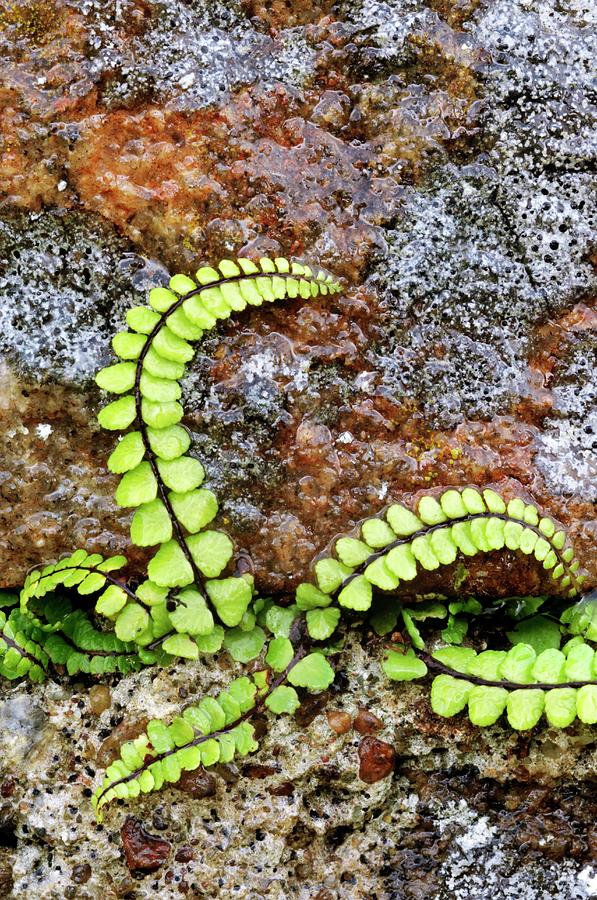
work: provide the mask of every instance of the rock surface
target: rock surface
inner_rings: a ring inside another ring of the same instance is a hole
[[[0,10],[0,587],[19,586],[29,566],[79,546],[128,551],[128,515],[113,504],[114,481],[103,468],[112,440],[93,421],[102,399],[91,381],[129,304],[174,269],[190,271],[205,259],[276,252],[315,259],[345,278],[346,294],[329,302],[293,302],[237,318],[202,343],[184,388],[188,424],[222,505],[220,523],[249,557],[263,590],[288,591],[330,539],[394,497],[449,484],[497,482],[532,496],[569,527],[584,565],[597,579],[597,321],[591,240],[596,228],[591,175],[597,143],[589,3],[546,1],[354,0],[300,3],[37,0]],[[94,827],[86,797],[110,751],[153,715],[173,715],[181,705],[179,690],[199,693],[228,675],[212,663],[139,674],[112,685],[112,706],[92,715],[86,685],[3,688],[3,760],[7,770],[0,789],[0,887],[16,897],[197,896],[357,898],[593,896],[597,890],[594,796],[595,740],[588,732],[539,730],[531,739],[429,719],[424,693],[413,687],[397,691],[380,682],[375,646],[347,651],[348,687],[328,704],[354,718],[363,705],[385,724],[374,736],[398,754],[394,774],[368,786],[357,779],[359,731],[330,728],[322,703],[268,736],[258,760],[261,776],[222,770],[207,793],[196,784],[146,800],[132,811],[148,832],[173,848],[156,873],[129,872],[119,839],[125,811],[115,807],[104,828]],[[469,586],[493,594],[541,590],[536,570],[505,556],[472,571]]]

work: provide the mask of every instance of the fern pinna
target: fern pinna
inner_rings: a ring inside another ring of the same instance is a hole
[[[154,548],[144,577],[124,576],[125,556],[107,558],[82,550],[28,575],[19,599],[7,594],[0,597],[0,672],[8,677],[41,680],[50,672],[99,675],[213,653],[223,648],[241,664],[260,658],[263,666],[231,682],[227,689],[188,708],[170,724],[151,720],[144,734],[122,745],[120,758],[110,765],[93,801],[98,814],[108,802],[158,790],[167,782],[177,782],[182,771],[229,761],[258,748],[251,722],[256,713],[294,714],[302,691],[324,691],[335,679],[330,657],[341,651],[344,633],[365,617],[378,635],[398,634],[402,642],[388,644],[380,664],[390,680],[407,681],[435,674],[431,690],[431,708],[441,716],[453,716],[466,709],[473,724],[488,727],[504,713],[513,729],[531,729],[543,714],[550,725],[565,728],[576,718],[587,724],[597,723],[596,603],[562,601],[580,594],[584,578],[564,529],[524,498],[493,487],[436,490],[418,498],[414,508],[396,502],[361,523],[352,534],[339,537],[314,564],[312,578],[300,584],[292,603],[259,597],[250,574],[230,574],[233,546],[225,532],[209,527],[218,513],[218,500],[203,484],[206,472],[190,451],[191,440],[181,421],[183,415],[181,379],[194,354],[192,343],[232,313],[279,299],[335,294],[341,288],[331,275],[296,261],[241,258],[198,269],[195,279],[180,274],[149,292],[149,305],[132,307],[126,315],[128,330],[116,334],[111,344],[120,361],[101,370],[96,379],[100,388],[119,396],[102,409],[97,419],[105,429],[124,432],[108,460],[109,471],[121,476],[115,495],[118,505],[134,509],[129,533],[134,546]],[[561,607],[555,620],[540,597],[519,600],[502,612],[511,619],[510,649],[481,650],[462,645],[470,625],[486,612],[476,598],[419,597],[414,589],[418,575],[472,556],[505,549],[533,557],[550,575]],[[435,635],[424,637],[428,619],[443,621],[442,646]],[[406,607],[404,585],[414,600]],[[93,598],[93,610],[83,608],[87,597]]]

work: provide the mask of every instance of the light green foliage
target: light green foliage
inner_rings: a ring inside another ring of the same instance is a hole
[[[119,397],[99,411],[98,422],[107,430],[126,431],[108,460],[109,470],[120,477],[115,502],[131,510],[131,543],[154,548],[145,579],[133,591],[117,572],[127,563],[124,557],[105,558],[79,550],[65,560],[28,574],[17,608],[13,598],[0,596],[0,674],[42,680],[51,670],[94,675],[135,670],[144,665],[171,663],[173,656],[191,660],[223,648],[241,665],[260,657],[260,670],[235,680],[216,697],[205,697],[168,724],[153,720],[141,736],[125,743],[93,800],[99,816],[105,803],[155,791],[178,780],[183,772],[244,756],[257,748],[249,717],[259,710],[292,715],[300,704],[300,690],[323,691],[331,685],[335,673],[327,658],[342,645],[343,633],[330,642],[342,619],[362,619],[376,600],[372,623],[381,635],[393,631],[401,614],[407,648],[386,650],[381,668],[395,682],[421,678],[440,665],[449,668],[434,679],[430,703],[439,716],[453,716],[467,708],[472,723],[490,726],[505,712],[512,728],[533,728],[543,714],[553,727],[567,727],[577,717],[584,723],[597,722],[596,655],[587,642],[597,637],[597,614],[570,609],[561,626],[538,614],[513,626],[511,650],[477,652],[469,647],[443,647],[424,658],[426,619],[449,617],[442,633],[445,640],[463,642],[470,617],[481,613],[479,602],[470,598],[444,605],[435,598],[402,609],[396,594],[423,571],[432,571],[467,556],[507,549],[534,558],[571,597],[577,594],[583,578],[562,528],[520,497],[503,497],[493,489],[453,488],[418,497],[414,511],[398,503],[363,522],[355,536],[340,537],[314,567],[314,582],[299,585],[295,604],[283,605],[255,597],[252,576],[232,574],[233,543],[223,531],[206,529],[219,513],[217,499],[203,484],[206,474],[200,462],[189,454],[190,435],[182,425],[182,376],[194,353],[191,343],[232,313],[278,299],[332,295],[341,289],[329,274],[283,258],[226,260],[199,269],[194,277],[174,275],[167,286],[151,289],[147,306],[136,306],[126,314],[128,329],[116,335],[111,343],[119,360],[98,372],[97,386]],[[63,588],[84,597],[94,595],[95,613],[111,623],[114,631],[104,631],[57,592]],[[329,642],[318,652],[306,652],[305,641]],[[573,636],[560,651],[560,631]]]
[[[314,640],[325,640],[331,636],[338,625],[340,617],[340,609],[328,607],[324,609],[314,609],[307,612],[306,615],[307,626],[309,634]]]
[[[482,494],[474,488],[456,489],[450,488],[435,496],[423,496],[418,500],[417,515],[404,506],[395,504],[386,510],[385,518],[371,518],[364,521],[360,530],[362,539],[343,537],[336,540],[334,547],[336,557],[323,557],[315,565],[315,584],[310,588],[303,584],[297,591],[297,604],[303,609],[328,605],[335,596],[340,606],[362,612],[370,608],[373,596],[372,588],[388,592],[396,591],[403,582],[413,581],[421,570],[432,571],[455,562],[459,553],[469,556],[501,550],[505,546],[522,554],[535,556],[570,596],[575,596],[582,581],[572,549],[565,546],[565,533],[547,525],[546,516],[540,521],[535,507],[515,498],[508,503],[493,490],[487,488]],[[453,612],[444,633],[445,640],[461,643],[467,632],[467,622]],[[555,628],[545,625],[543,640],[554,642]],[[521,519],[507,519],[514,514]]]
[[[291,686],[279,685],[265,701],[266,707],[276,714],[286,713],[291,715],[297,710],[300,703],[297,693]]]
[[[266,639],[265,633],[261,627],[257,626],[248,632],[239,627],[228,630],[225,635],[224,640],[224,647],[236,661],[246,663],[255,658],[261,653]]]
[[[297,687],[303,687],[313,691],[318,691],[325,690],[332,682],[334,678],[334,671],[327,660],[322,654],[316,653],[310,653],[298,662],[290,671],[288,675],[288,679],[291,684]]]
[[[403,653],[392,650],[388,650],[382,662],[382,669],[388,678],[395,681],[409,681],[423,677],[427,674],[427,665],[411,651]]]
[[[549,633],[546,641],[546,619],[542,616],[535,616],[520,623],[529,643],[517,642],[508,652],[487,650],[477,654],[473,648],[447,647],[434,650],[431,658],[452,670],[453,674],[443,673],[434,679],[431,695],[432,709],[441,716],[453,716],[468,706],[468,715],[474,725],[484,727],[494,724],[506,711],[508,724],[516,730],[527,730],[535,727],[543,714],[550,725],[561,728],[570,726],[576,718],[590,725],[597,720],[597,685],[594,649],[580,638],[570,647],[567,656],[555,646],[544,646],[555,642],[555,633]],[[514,641],[521,637],[516,628],[511,634]],[[496,683],[492,684],[475,683],[475,680]],[[558,628],[557,643],[560,637]]]

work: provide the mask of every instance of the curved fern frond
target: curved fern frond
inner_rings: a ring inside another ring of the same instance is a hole
[[[102,807],[115,799],[126,799],[158,790],[166,783],[176,783],[184,771],[191,771],[201,766],[207,767],[252,753],[259,748],[250,719],[263,708],[276,715],[294,713],[300,703],[295,687],[307,687],[311,690],[325,690],[334,678],[334,670],[320,653],[306,654],[302,647],[295,652],[287,638],[276,638],[271,642],[266,659],[269,669],[233,680],[227,688],[215,697],[207,696],[197,704],[188,707],[169,726],[157,719],[149,722],[146,732],[139,737],[122,745],[120,757],[107,768],[103,784],[96,792],[92,802],[100,820]]]
[[[481,727],[493,726],[505,712],[509,726],[516,730],[527,730],[536,726],[543,714],[551,727],[566,728],[577,718],[584,724],[597,724],[597,652],[578,636],[568,641],[561,650],[553,646],[538,653],[532,645],[518,642],[508,650],[484,650],[479,652],[469,647],[442,646],[430,653],[416,649],[405,654],[389,649],[382,662],[382,669],[391,680],[408,681],[424,677],[430,671],[440,672],[433,680],[431,691],[431,709],[441,717],[452,717],[466,710],[471,723]]]
[[[46,622],[34,615],[32,601],[38,600],[53,592],[58,586],[75,589],[80,595],[94,595],[109,585],[105,590],[116,589],[136,600],[136,595],[125,584],[120,582],[110,573],[123,567],[127,561],[124,556],[105,558],[99,553],[88,554],[84,549],[78,549],[71,555],[43,568],[31,571],[27,576],[20,594],[20,607],[22,612],[31,616],[34,620],[36,625],[44,630],[57,630],[60,626],[59,620],[52,623]]]
[[[507,501],[494,490],[469,488],[458,490],[451,488],[433,496],[424,496],[419,499],[416,513],[401,504],[392,504],[378,516],[367,519],[361,524],[358,535],[341,537],[334,542],[333,555],[320,558],[315,565],[315,583],[303,583],[297,588],[296,601],[301,610],[327,610],[326,629],[334,629],[333,604],[362,613],[371,607],[373,591],[392,592],[402,583],[414,581],[420,570],[431,571],[455,562],[459,555],[470,556],[507,549],[533,556],[551,575],[559,590],[573,598],[581,588],[583,577],[564,529],[551,518],[541,514],[535,506],[515,497]],[[308,619],[309,632],[314,638],[321,632],[321,612],[317,618]]]
[[[284,258],[262,259],[257,263],[241,258],[221,261],[216,268],[205,266],[198,269],[195,279],[179,274],[170,278],[169,287],[153,288],[149,293],[149,306],[137,306],[127,312],[129,331],[116,334],[111,345],[121,361],[101,370],[95,379],[101,388],[121,396],[100,411],[98,421],[107,430],[124,430],[134,425],[118,444],[107,462],[111,471],[122,476],[116,491],[117,504],[135,509],[131,524],[131,540],[136,546],[158,547],[148,566],[148,581],[137,592],[152,608],[144,611],[134,598],[110,596],[97,610],[114,619],[117,636],[146,644],[163,639],[166,651],[194,659],[199,653],[197,638],[205,639],[219,627],[237,628],[247,613],[254,593],[250,577],[222,577],[233,555],[233,545],[227,534],[207,528],[217,515],[219,502],[211,491],[202,487],[205,474],[201,463],[189,454],[190,437],[179,423],[183,415],[180,381],[195,352],[191,345],[220,320],[248,307],[287,298],[308,298],[341,290],[330,274]]]

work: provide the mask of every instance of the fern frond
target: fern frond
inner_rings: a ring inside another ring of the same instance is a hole
[[[564,529],[548,516],[541,515],[535,506],[517,497],[507,501],[492,489],[478,490],[470,487],[459,490],[451,488],[433,496],[424,496],[419,499],[416,513],[401,504],[392,504],[380,516],[369,518],[361,524],[358,536],[342,537],[335,541],[334,555],[319,559],[315,566],[315,584],[302,583],[297,590],[296,598],[299,608],[305,610],[324,609],[335,601],[341,607],[361,612],[370,609],[374,590],[389,592],[416,578],[420,570],[430,571],[454,562],[459,554],[468,556],[508,549],[532,556],[548,571],[560,590],[573,598],[580,589],[584,579]],[[310,632],[315,639],[320,627],[318,619],[314,632]]]
[[[104,589],[107,583],[136,599],[135,594],[110,574],[113,571],[122,568],[127,562],[124,556],[105,558],[99,553],[91,554],[80,548],[69,556],[57,562],[32,571],[27,576],[20,594],[20,607],[22,612],[31,616],[34,620],[36,625],[46,631],[57,630],[60,626],[60,622],[48,623],[33,614],[32,602],[54,592],[58,586],[75,589],[81,595],[95,594]]]
[[[248,307],[279,299],[334,294],[341,289],[330,274],[284,258],[252,260],[222,260],[215,269],[206,265],[197,271],[195,279],[180,274],[171,277],[168,287],[155,288],[149,292],[149,305],[129,309],[126,319],[130,330],[116,335],[111,345],[121,361],[98,372],[96,380],[100,388],[121,396],[98,413],[99,424],[110,430],[124,430],[134,423],[134,429],[124,436],[111,455],[107,466],[121,477],[116,493],[117,504],[135,509],[131,524],[131,541],[139,547],[158,547],[148,566],[147,590],[158,598],[149,602],[153,609],[145,611],[134,597],[112,595],[98,606],[98,611],[114,619],[117,636],[146,645],[162,639],[166,650],[192,659],[199,654],[197,635],[204,639],[220,626],[235,628],[247,613],[253,595],[251,579],[224,576],[233,553],[233,544],[225,533],[207,529],[218,513],[218,501],[211,491],[202,487],[205,474],[200,462],[188,454],[191,439],[179,422],[183,415],[180,380],[194,353],[192,344],[219,321]]]
[[[0,610],[0,674],[12,680],[27,676],[32,682],[42,682],[45,678],[49,663],[49,659],[41,644],[43,633],[35,625],[29,617],[21,613],[19,609],[13,609],[7,618],[4,612]]]
[[[295,654],[287,638],[273,640],[266,658],[272,673],[281,673],[275,678],[266,670],[236,679],[215,697],[207,696],[196,705],[189,706],[169,725],[152,719],[143,735],[122,745],[120,757],[107,768],[103,784],[96,792],[92,802],[100,820],[102,807],[115,799],[126,799],[159,790],[164,784],[178,782],[183,771],[191,771],[201,766],[208,767],[220,762],[229,762],[238,756],[244,756],[259,748],[249,719],[264,708],[275,714],[293,713],[300,703],[294,686],[316,691],[326,689],[334,678],[334,671],[321,653],[306,654],[301,647]]]
[[[429,670],[441,672],[433,680],[431,691],[431,708],[438,715],[449,718],[466,710],[471,723],[481,727],[493,726],[505,712],[509,726],[516,730],[527,730],[536,726],[543,714],[551,727],[564,728],[570,726],[577,717],[584,724],[597,724],[597,655],[592,647],[579,638],[573,638],[561,650],[552,647],[538,653],[530,644],[517,643],[508,651],[485,650],[479,653],[471,647],[442,647],[430,653],[417,650],[404,654],[388,650],[381,665],[390,680],[406,681],[424,677]]]

